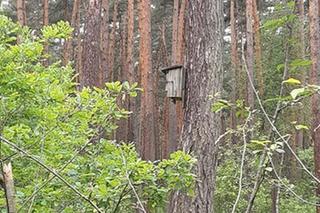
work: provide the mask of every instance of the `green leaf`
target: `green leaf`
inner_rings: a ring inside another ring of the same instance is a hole
[[[295,129],[298,130],[309,130],[309,127],[308,126],[299,124],[300,125],[295,125]]]
[[[298,80],[293,78],[289,78],[288,80],[283,81],[283,83],[291,84],[295,85],[296,84],[300,84],[302,83]]]
[[[217,113],[223,110],[223,109],[227,109],[231,107],[230,103],[228,101],[224,100],[220,100],[216,102],[212,105],[212,111],[215,113]]]
[[[290,94],[293,99],[295,99],[300,95],[306,91],[306,89],[304,88],[298,88],[300,89],[296,89],[292,90]]]

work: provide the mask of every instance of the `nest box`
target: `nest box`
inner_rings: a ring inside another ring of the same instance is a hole
[[[181,65],[173,65],[175,66],[167,67],[160,70],[165,74],[166,78],[166,85],[165,89],[167,92],[167,97],[174,99],[181,99],[183,98],[184,82],[184,73],[183,66]]]

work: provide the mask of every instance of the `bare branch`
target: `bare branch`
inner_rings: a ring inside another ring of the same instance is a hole
[[[8,140],[1,136],[0,137],[0,141],[6,144],[20,152],[38,164],[56,177],[61,180],[64,184],[78,195],[84,200],[90,204],[97,212],[101,213],[102,211],[88,198],[79,191],[66,180],[58,173],[48,166],[35,157],[31,155],[27,152]]]
[[[240,199],[242,188],[242,186],[243,170],[244,164],[246,151],[247,145],[247,133],[246,129],[251,118],[251,112],[249,112],[249,114],[243,127],[243,139],[244,143],[243,147],[241,163],[240,169],[239,184],[238,194],[235,202],[233,206],[232,213],[235,213],[237,205]]]

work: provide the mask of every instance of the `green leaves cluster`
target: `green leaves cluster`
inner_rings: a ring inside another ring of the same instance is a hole
[[[45,57],[43,53],[43,44],[52,39],[65,39],[69,37],[72,30],[67,23],[61,22],[44,28],[40,37],[31,36],[29,29],[20,27],[5,17],[0,16],[0,134],[60,173],[65,179],[106,212],[134,212],[137,205],[137,198],[133,190],[135,189],[143,204],[153,209],[164,206],[170,192],[179,189],[189,191],[195,181],[191,169],[194,163],[194,159],[182,152],[174,153],[169,160],[164,160],[157,165],[140,159],[133,145],[129,144],[120,145],[108,140],[117,128],[117,121],[128,117],[131,113],[117,104],[129,97],[135,97],[140,90],[136,84],[130,85],[126,82],[107,83],[105,88],[83,88],[80,92],[76,88],[76,84],[73,80],[73,70],[71,66],[61,66],[60,62],[54,62],[47,67],[43,66],[42,62]],[[92,207],[82,200],[58,179],[54,179],[29,200],[31,194],[38,189],[52,175],[10,147],[1,144],[0,150],[2,159],[11,160],[13,165],[17,195],[18,206],[23,211],[30,208],[37,212],[92,212]],[[5,206],[3,191],[0,191],[0,205]]]

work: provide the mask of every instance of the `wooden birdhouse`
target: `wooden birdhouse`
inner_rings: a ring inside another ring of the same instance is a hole
[[[165,74],[166,78],[166,85],[165,89],[167,92],[167,97],[174,99],[181,99],[183,98],[184,82],[184,73],[183,66],[181,65],[173,65],[175,66],[167,67],[160,70]]]

